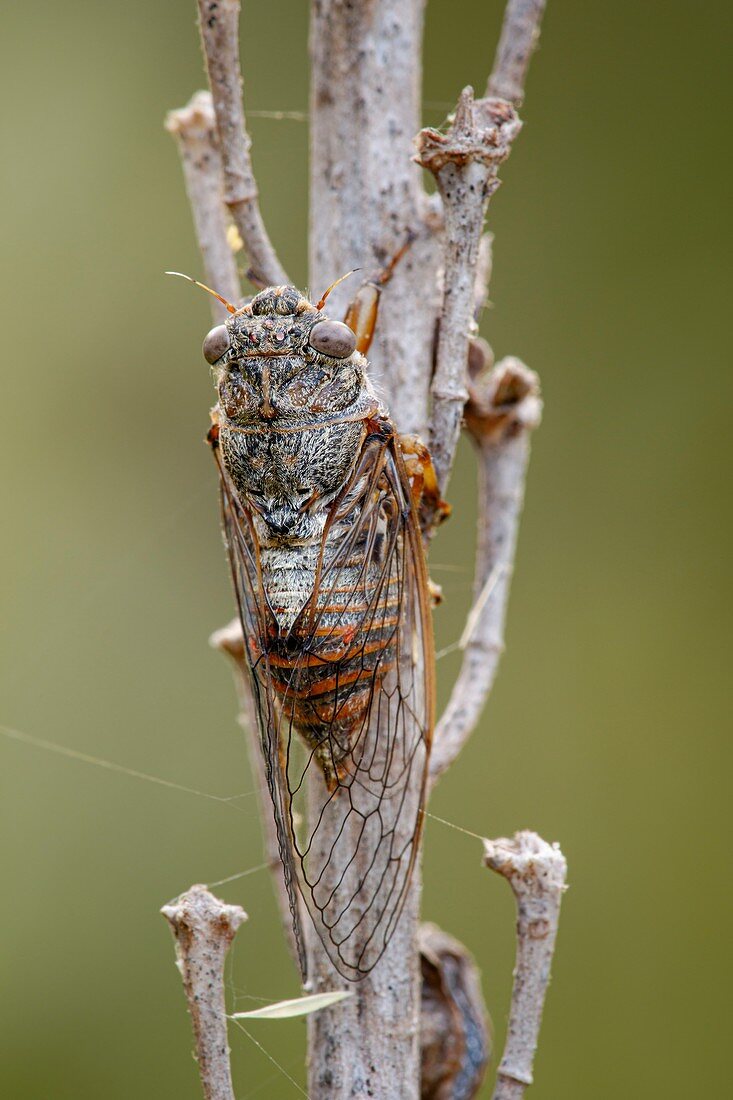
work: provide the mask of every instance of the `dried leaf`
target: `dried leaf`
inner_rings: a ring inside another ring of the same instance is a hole
[[[351,991],[332,991],[278,1002],[253,1011],[235,1013],[229,1018],[236,1019],[283,1019],[307,1015],[337,1003],[353,995]]]

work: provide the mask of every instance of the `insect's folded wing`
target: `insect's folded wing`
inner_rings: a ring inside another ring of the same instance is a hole
[[[393,435],[368,439],[348,487],[333,506],[325,531],[313,591],[286,642],[287,658],[272,643],[278,630],[265,593],[259,549],[251,518],[220,465],[225,533],[236,591],[280,849],[303,972],[305,956],[295,888],[296,882],[319,936],[339,973],[354,981],[366,975],[381,958],[398,921],[418,852],[433,717],[432,628],[424,557],[408,479]]]
[[[334,777],[329,783],[316,751],[305,756],[289,753],[287,777],[292,829],[301,863],[301,889],[319,935],[339,972],[354,980],[369,972],[382,955],[396,926],[406,895],[420,839],[430,737],[433,723],[432,630],[423,552],[404,468],[391,440],[374,464],[363,498],[356,505],[359,519],[325,562],[317,592],[313,595],[311,637],[301,663],[320,655],[328,672],[320,705],[321,716],[330,716],[326,748]],[[308,820],[308,828],[297,830],[297,822]],[[284,710],[282,722],[289,724],[292,718]],[[311,806],[303,805],[306,791]],[[333,668],[333,652],[340,654]]]

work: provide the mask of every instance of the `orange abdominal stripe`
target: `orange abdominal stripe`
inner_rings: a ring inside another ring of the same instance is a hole
[[[381,618],[373,623],[369,628],[369,634],[376,630],[381,630],[383,626],[396,625],[399,620],[396,616],[391,618]],[[330,626],[318,627],[314,632],[315,636],[327,636],[338,633],[338,628]],[[365,652],[363,648],[357,652]]]
[[[376,675],[382,678],[395,662],[389,663],[383,662],[378,669],[370,668],[364,669],[360,668],[348,673],[341,673],[309,684],[303,689],[294,689],[288,684],[282,686],[287,686],[287,692],[288,698],[303,701],[308,701],[359,681],[367,681],[371,683]]]
[[[318,655],[310,654],[306,656],[302,656],[294,660],[290,657],[273,654],[268,655],[268,663],[277,668],[284,668],[295,672],[305,668],[330,668],[337,663],[346,663],[358,659],[364,655],[382,651],[388,647],[390,639],[381,638],[369,644],[357,646],[343,655],[339,654],[333,655],[326,654]],[[385,624],[391,626],[396,625],[397,619]]]

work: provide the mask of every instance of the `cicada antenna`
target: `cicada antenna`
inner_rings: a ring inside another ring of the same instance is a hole
[[[328,287],[319,301],[316,306],[316,310],[321,310],[330,294],[335,288],[337,286],[349,277],[361,269],[353,269],[339,278]]]
[[[234,314],[240,312],[238,308],[227,300],[217,292],[201,282],[186,274],[174,271],[166,271],[165,274],[183,278],[191,283],[204,290],[214,297],[222,304],[223,304],[229,313]]]

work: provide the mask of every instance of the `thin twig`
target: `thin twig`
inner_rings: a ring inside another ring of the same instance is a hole
[[[464,407],[467,400],[466,369],[469,336],[474,329],[474,300],[481,237],[488,201],[499,184],[497,176],[499,166],[508,156],[521,124],[511,105],[502,100],[488,99],[475,101],[471,87],[461,93],[452,125],[446,134],[427,128],[418,135],[416,161],[434,174],[444,207],[444,257],[443,292],[435,370],[431,391],[433,401],[429,443],[440,491],[445,492],[460,432]]]
[[[251,140],[246,127],[242,95],[242,79],[239,58],[239,0],[198,0],[201,38],[216,117],[223,168],[224,198],[242,239],[250,265],[249,277],[258,286],[287,284],[289,280],[270,240],[260,212],[257,187],[250,157]]]
[[[176,942],[177,964],[181,974],[193,1026],[197,1063],[206,1100],[234,1100],[227,1036],[224,990],[224,965],[227,952],[239,927],[248,917],[239,906],[225,904],[213,895],[202,885],[194,885],[185,893],[162,908],[161,912],[170,923]]]
[[[486,95],[505,99],[517,106],[521,105],[524,95],[524,86],[530,60],[539,40],[541,19],[544,11],[546,0],[508,0],[505,12],[500,39],[495,57],[493,69],[487,85]]]
[[[567,863],[558,845],[550,845],[535,833],[526,831],[515,834],[514,838],[485,841],[484,864],[509,880],[517,903],[517,948],[511,1004],[505,1048],[498,1071],[493,1100],[520,1100],[533,1080],[532,1069],[557,933],[562,895],[566,888]]]
[[[466,408],[466,423],[477,449],[479,466],[478,540],[474,585],[474,602],[462,640],[463,662],[448,703],[436,727],[431,762],[431,781],[435,782],[458,756],[474,728],[491,689],[503,648],[504,625],[529,453],[529,436],[540,420],[541,408],[538,377],[518,360],[508,357],[498,363],[489,373],[474,380],[471,385],[471,399]]]
[[[201,91],[195,94],[184,108],[168,112],[165,125],[176,141],[181,159],[187,193],[193,215],[197,239],[203,259],[206,281],[229,301],[238,302],[241,292],[234,255],[227,239],[227,226],[223,196],[222,166],[211,92]],[[211,297],[213,321],[218,321],[227,315],[223,305]]]
[[[465,89],[459,100],[452,125],[445,134],[427,128],[419,133],[417,162],[434,173],[445,212],[443,294],[435,372],[431,392],[433,404],[429,441],[440,489],[445,491],[459,436],[463,409],[467,396],[465,373],[468,340],[472,330],[472,318],[468,311],[469,287],[476,287],[479,241],[489,200],[499,184],[497,174],[500,163],[505,160],[522,125],[511,105],[521,103],[530,56],[538,40],[545,0],[508,0],[499,43],[485,98],[474,102],[472,89]]]

